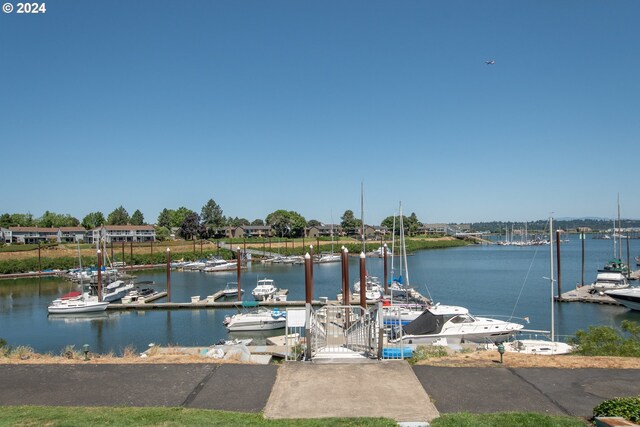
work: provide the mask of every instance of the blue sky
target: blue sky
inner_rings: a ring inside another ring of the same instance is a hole
[[[262,218],[277,209],[295,210],[308,219],[337,222],[347,208],[360,215],[360,182],[365,182],[365,222],[376,223],[395,212],[401,199],[406,213],[415,212],[422,222],[527,221],[554,216],[614,217],[618,192],[624,218],[640,218],[638,171],[640,124],[640,2],[634,1],[224,1],[48,1],[46,15],[0,14],[0,136],[2,151],[0,212],[30,212],[38,217],[46,210],[82,217],[93,210],[107,214],[122,204],[130,214],[139,208],[151,223],[162,209],[185,206],[197,212],[212,197],[229,217]]]

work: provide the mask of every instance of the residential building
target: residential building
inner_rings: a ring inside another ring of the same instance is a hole
[[[58,228],[32,227],[9,227],[11,234],[12,243],[34,244],[42,242],[58,242]]]
[[[58,236],[57,241],[60,243],[83,242],[87,241],[87,230],[82,227],[60,227],[58,230]]]
[[[257,237],[262,238],[267,237],[271,237],[273,234],[271,226],[245,225],[244,226],[230,227],[225,227],[224,232],[225,236],[230,238],[251,237]]]
[[[115,242],[148,242],[156,240],[155,228],[151,225],[105,225],[91,230],[91,241],[95,242],[103,238],[106,243]]]

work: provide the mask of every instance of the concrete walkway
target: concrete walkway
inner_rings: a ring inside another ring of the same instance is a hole
[[[491,368],[458,368],[423,366],[410,366],[405,362],[373,362],[367,363],[313,363],[293,362],[280,365],[206,364],[97,364],[87,363],[54,365],[0,364],[0,405],[91,406],[160,406],[214,409],[243,412],[264,412],[268,418],[297,418],[382,416],[401,421],[429,421],[443,413],[462,412],[481,413],[511,411],[521,411],[591,417],[593,407],[605,400],[615,397],[640,395],[640,363],[637,369],[572,369],[495,367]]]
[[[411,368],[405,361],[390,362],[358,363],[332,363],[326,364],[304,363],[288,363],[279,368],[277,378],[264,412],[266,418],[312,418],[335,417],[385,417],[400,421],[430,422],[439,415]]]

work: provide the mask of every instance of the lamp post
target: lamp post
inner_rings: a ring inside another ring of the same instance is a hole
[[[500,362],[502,365],[503,361],[503,356],[505,352],[505,348],[503,343],[499,343],[497,346],[498,351],[500,355]]]
[[[89,344],[84,344],[83,347],[84,356],[84,360],[87,361],[89,360],[88,354],[90,350],[90,348]]]

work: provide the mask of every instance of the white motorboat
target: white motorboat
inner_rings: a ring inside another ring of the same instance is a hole
[[[232,316],[227,316],[223,323],[229,331],[252,331],[269,330],[283,328],[286,326],[286,312],[280,310],[276,308],[272,310],[261,308],[259,310],[243,313],[239,313]]]
[[[629,284],[627,279],[623,273],[618,271],[608,271],[600,270],[597,274],[596,281],[591,285],[592,289],[599,292],[608,290],[629,288]]]
[[[318,263],[323,263],[340,262],[341,260],[341,255],[332,253],[322,253],[324,254],[320,254],[316,261]]]
[[[629,287],[631,288],[610,290],[605,291],[605,294],[616,300],[618,302],[628,308],[634,310],[640,310],[640,287]]]
[[[222,259],[215,259],[211,260],[208,260],[205,264],[203,271],[207,272],[224,271],[229,271],[237,269],[237,265],[234,261],[233,263]]]
[[[379,278],[372,276],[366,276],[365,281],[366,285],[365,296],[366,300],[371,301],[380,300],[378,299],[382,298],[384,288],[380,284]],[[353,287],[354,291],[353,294],[353,298],[359,299],[361,285],[359,280],[354,283]]]
[[[507,340],[510,336],[525,327],[520,324],[484,317],[478,317],[471,315],[465,307],[435,304],[437,305],[427,308],[414,320],[400,328],[395,326],[391,331],[390,341],[414,344],[423,343],[431,343],[440,338],[446,338],[450,341],[490,342],[501,342]]]
[[[233,297],[238,296],[238,283],[236,282],[228,282],[223,290],[223,296],[226,297]],[[244,294],[244,290],[240,289],[240,294]]]
[[[107,285],[103,290],[102,301],[111,302],[121,299],[125,296],[131,291],[135,288],[133,282],[126,283],[122,280],[117,280]]]
[[[274,296],[278,290],[274,285],[274,279],[262,279],[257,281],[257,286],[253,289],[252,294],[255,300],[262,301]]]

